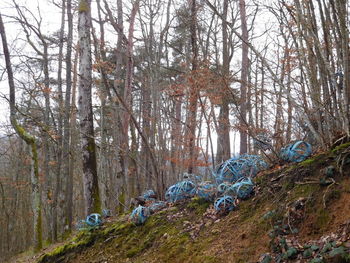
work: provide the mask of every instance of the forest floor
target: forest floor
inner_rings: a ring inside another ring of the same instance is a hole
[[[140,262],[175,262],[201,262],[265,262],[350,262],[350,143],[338,146],[327,152],[317,154],[298,164],[286,164],[260,173],[255,179],[256,186],[254,196],[247,200],[240,202],[238,209],[224,216],[216,215],[211,202],[196,198],[170,206],[153,215],[140,227],[128,222],[127,217],[112,218],[112,222],[105,223],[101,228],[91,231],[82,231],[70,240],[58,246],[52,247],[36,255],[17,257],[15,262],[70,262],[75,263]]]

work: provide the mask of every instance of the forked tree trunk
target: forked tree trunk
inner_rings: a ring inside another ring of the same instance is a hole
[[[34,232],[33,239],[34,243],[34,247],[36,251],[40,250],[42,247],[42,210],[41,195],[39,179],[38,155],[37,150],[36,140],[34,136],[30,134],[17,122],[15,100],[15,88],[14,79],[6,37],[5,29],[3,23],[1,13],[0,16],[0,33],[2,40],[4,56],[5,56],[6,68],[8,76],[9,91],[10,97],[10,117],[11,123],[13,127],[16,132],[27,144],[30,148],[31,162],[31,174],[32,196],[32,208],[33,214]]]

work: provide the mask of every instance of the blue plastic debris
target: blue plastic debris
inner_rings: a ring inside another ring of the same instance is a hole
[[[147,190],[143,192],[142,196],[145,200],[150,201],[155,200],[156,196],[156,193],[152,190]]]
[[[230,188],[238,198],[243,200],[249,198],[253,192],[254,187],[254,183],[252,182],[251,178],[246,177],[242,177],[242,178],[230,187]]]
[[[236,158],[235,157],[228,160],[227,160],[220,165],[219,166],[216,171],[216,179],[217,183],[227,182],[231,183],[237,181],[240,177],[244,176],[242,174],[245,164],[244,165],[245,160],[241,160],[238,158]]]
[[[303,161],[310,156],[312,152],[312,148],[310,144],[306,142],[302,141],[297,141],[297,142],[290,144],[285,147],[281,149],[280,154],[281,159],[285,161],[292,162],[301,162]]]
[[[196,192],[196,187],[194,183],[192,181],[188,180],[184,180],[184,181],[179,182],[174,185],[170,186],[165,195],[165,199],[170,202],[174,202],[182,200],[188,198],[192,197]]]
[[[102,212],[102,217],[106,218],[111,217],[111,211],[108,209],[103,209]]]
[[[235,209],[236,208],[235,199],[234,197],[227,195],[224,196],[219,198],[215,201],[214,206],[214,207],[216,211],[221,213],[225,212],[229,212]]]
[[[219,193],[222,194],[226,193],[229,189],[231,186],[231,184],[224,182],[220,184],[219,184],[217,188]]]
[[[134,209],[130,216],[130,219],[134,224],[139,225],[144,224],[145,220],[146,221],[150,214],[150,211],[148,207],[141,206],[139,205],[138,207]]]
[[[148,207],[149,209],[151,214],[152,214],[161,210],[166,207],[167,207],[167,203],[163,201],[158,201],[153,203]]]
[[[251,177],[256,176],[257,173],[262,170],[268,168],[268,164],[264,160],[264,159],[259,156],[255,155],[242,155],[237,158],[235,157],[228,160],[223,163],[217,168],[215,176],[218,184],[225,182],[232,183],[236,182],[239,179],[243,177]]]
[[[196,194],[200,197],[205,199],[206,200],[210,201],[213,200],[217,192],[217,190],[216,185],[209,182],[203,182],[198,185]]]
[[[102,224],[102,222],[101,215],[97,213],[93,213],[87,216],[85,221],[88,226],[92,227],[96,227]]]

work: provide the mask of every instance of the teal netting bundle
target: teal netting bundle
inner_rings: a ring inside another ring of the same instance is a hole
[[[107,217],[111,217],[111,211],[108,209],[103,209],[102,212],[102,217],[107,218]]]
[[[252,178],[245,177],[243,177],[240,179],[234,184],[230,187],[230,190],[240,199],[244,199],[242,200],[249,198],[253,192],[254,188],[254,184],[251,179]]]
[[[217,188],[216,185],[209,182],[203,182],[198,185],[196,194],[200,197],[205,199],[206,200],[210,201],[213,200],[217,192]]]
[[[214,206],[215,210],[220,213],[229,212],[235,209],[236,208],[235,199],[234,197],[227,195],[224,196],[219,198],[215,201]]]
[[[130,219],[134,224],[139,225],[143,224],[146,221],[150,214],[149,208],[147,207],[141,206],[139,205],[138,207],[133,210],[130,216]]]
[[[143,192],[142,195],[143,198],[148,201],[155,200],[156,197],[156,193],[152,190],[147,190]]]
[[[220,184],[219,184],[217,188],[219,193],[222,194],[223,194],[228,191],[231,186],[231,184],[224,182]]]
[[[247,168],[246,168],[244,176],[248,176],[253,177],[255,176],[261,171],[268,168],[269,166],[267,162],[260,156],[258,155],[253,155],[245,154],[240,156],[240,159],[246,159],[247,161]]]
[[[309,143],[302,141],[297,141],[297,142],[290,144],[285,147],[281,149],[280,154],[281,159],[285,161],[292,162],[301,162],[303,161],[311,155],[312,151],[311,145]]]
[[[167,207],[167,203],[163,201],[156,201],[158,202],[154,202],[148,207],[150,211],[151,214],[152,212],[152,214],[161,210],[162,210],[162,209]]]
[[[182,200],[193,196],[196,192],[196,187],[194,183],[192,181],[188,180],[184,180],[184,181],[179,182],[174,185],[170,186],[165,195],[165,199],[170,202],[174,202]]]
[[[96,213],[93,213],[87,216],[85,221],[88,226],[92,227],[96,227],[101,225],[102,223],[102,219],[100,214]]]
[[[225,182],[232,183],[236,182],[239,179],[243,177],[249,177],[256,176],[257,173],[262,170],[268,168],[268,165],[262,157],[255,155],[250,155],[246,154],[236,158],[232,158],[226,161],[219,166],[216,171],[215,177],[218,184]]]
[[[247,162],[245,160],[241,160],[238,158],[234,157],[220,164],[216,170],[216,179],[217,183],[227,182],[231,183],[237,181],[240,177],[244,176],[242,174],[246,166],[245,162]]]

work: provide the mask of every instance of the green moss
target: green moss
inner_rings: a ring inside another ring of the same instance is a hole
[[[306,198],[313,194],[315,192],[319,190],[320,188],[319,184],[305,184],[301,185],[296,185],[290,192],[288,199],[288,201],[293,201],[302,197],[304,197]]]
[[[315,163],[316,160],[313,158],[309,158],[305,160],[299,163],[301,164],[298,165],[303,166],[308,166],[314,163]]]
[[[344,144],[342,144],[338,146],[331,150],[332,153],[337,153],[337,152],[347,148],[350,147],[350,142]]]
[[[190,210],[194,210],[196,213],[196,214],[200,215],[204,213],[210,205],[210,202],[202,198],[196,197],[194,198],[192,198],[191,202],[188,203],[187,206]]]
[[[37,246],[36,244],[35,251],[37,252],[41,250],[43,246],[42,229],[42,210],[41,203],[39,204],[38,213],[38,217],[36,226],[35,226],[37,238]]]
[[[88,12],[90,8],[89,5],[86,0],[80,0],[78,10],[80,12]]]

